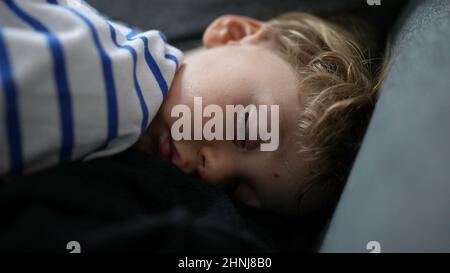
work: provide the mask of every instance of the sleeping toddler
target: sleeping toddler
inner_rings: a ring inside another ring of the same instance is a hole
[[[165,36],[157,30],[139,32],[107,19],[82,1],[50,0],[46,1],[4,0],[0,5],[0,175],[23,175],[68,162],[113,155],[131,147],[160,156],[185,172],[215,186],[227,188],[235,199],[251,206],[294,215],[313,213],[333,205],[348,175],[373,111],[381,81],[371,68],[370,45],[356,33],[335,23],[301,12],[288,13],[266,22],[238,15],[223,15],[210,24],[203,35],[203,47],[184,54],[167,43]],[[230,106],[243,106],[230,117],[226,114]],[[200,116],[195,112],[200,103],[203,111]],[[195,123],[189,130],[188,122]]]

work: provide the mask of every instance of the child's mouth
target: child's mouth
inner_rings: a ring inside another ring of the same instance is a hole
[[[176,148],[170,135],[160,143],[159,148],[159,153],[162,159],[169,161],[178,167],[180,167],[181,163],[181,158]]]

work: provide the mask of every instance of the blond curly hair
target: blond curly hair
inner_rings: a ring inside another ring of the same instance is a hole
[[[374,60],[371,56],[371,46],[368,40],[363,41],[360,36],[336,23],[307,14],[299,12],[292,12],[279,16],[267,23],[271,26],[268,36],[280,54],[293,68],[298,73],[299,87],[304,103],[298,124],[299,144],[299,152],[305,154],[310,165],[310,172],[307,191],[300,193],[299,200],[309,190],[313,188],[327,194],[323,194],[328,200],[337,198],[347,178],[371,117],[382,82],[382,69],[377,69]],[[324,202],[330,204],[334,202]]]

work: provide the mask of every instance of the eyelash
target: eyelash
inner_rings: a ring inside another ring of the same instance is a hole
[[[249,151],[253,150],[258,147],[259,147],[259,143],[260,144],[258,140],[252,140],[252,142],[257,145],[248,146],[249,141],[246,139],[243,140],[235,140],[233,141],[236,146],[241,149]],[[246,137],[248,137],[248,128],[249,124],[248,123],[249,115],[247,112],[245,115],[245,116]]]

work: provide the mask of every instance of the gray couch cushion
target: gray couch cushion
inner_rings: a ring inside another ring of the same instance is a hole
[[[158,29],[164,32],[171,43],[184,51],[200,45],[203,32],[212,21],[223,14],[236,14],[248,16],[263,20],[267,20],[282,13],[290,11],[302,11],[327,16],[332,16],[344,13],[360,14],[367,20],[376,24],[381,31],[390,25],[391,19],[395,17],[397,11],[403,4],[404,0],[386,1],[380,6],[368,6],[364,0],[305,0],[299,1],[293,0],[198,0],[114,0],[86,0],[100,11],[112,18],[142,29]]]
[[[379,241],[382,252],[450,252],[450,52],[450,2],[446,0],[411,1],[404,12],[394,35],[394,53],[393,64],[361,149],[321,247],[320,252],[368,252],[366,246],[369,241]]]

